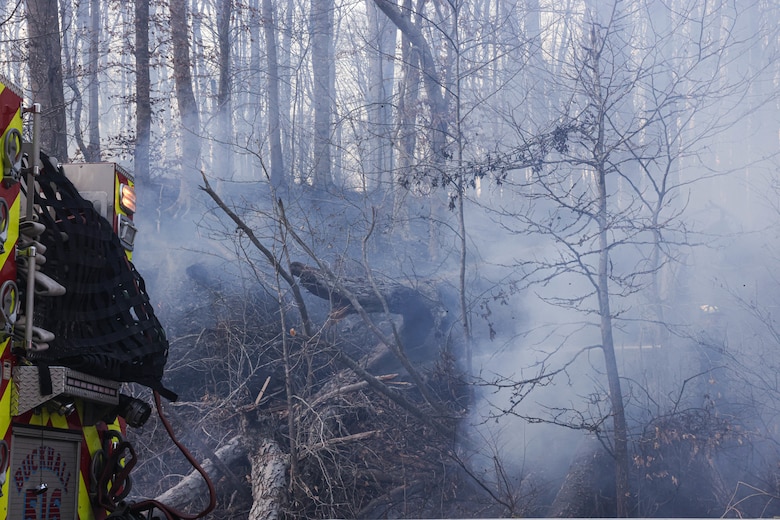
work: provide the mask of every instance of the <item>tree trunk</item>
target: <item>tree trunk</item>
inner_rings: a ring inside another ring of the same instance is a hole
[[[331,111],[333,96],[331,88],[331,71],[333,67],[330,52],[333,35],[333,28],[334,4],[333,0],[312,0],[311,15],[312,63],[313,80],[314,132],[314,186],[324,186],[331,183]]]
[[[597,174],[599,205],[598,219],[599,227],[599,242],[598,291],[601,338],[608,383],[613,423],[617,516],[623,518],[628,517],[628,505],[630,494],[628,477],[629,461],[626,419],[619,372],[615,355],[609,287],[609,272],[610,260],[608,238],[606,176],[603,163]]]
[[[190,47],[190,34],[187,27],[187,15],[186,0],[171,0],[170,4],[171,26],[171,32],[173,43],[173,66],[177,104],[181,120],[181,131],[182,149],[180,187],[179,196],[174,208],[174,212],[182,211],[184,214],[189,208],[191,195],[198,181],[199,177],[201,147],[200,136],[200,118],[194,95],[192,81]]]
[[[276,190],[283,189],[285,185],[284,166],[281,138],[281,125],[279,85],[280,81],[276,37],[275,15],[271,0],[262,0],[262,17],[264,24],[264,29],[268,67],[267,76],[267,85],[270,149],[270,180],[272,187]]]
[[[216,146],[219,151],[217,157],[218,167],[224,171],[223,176],[227,178],[232,177],[234,167],[233,154],[230,146],[233,140],[231,81],[231,65],[230,25],[232,9],[232,0],[222,0],[218,3],[217,22],[218,43],[219,51],[219,83],[217,97],[217,124],[218,132],[216,138]]]
[[[285,495],[286,483],[286,476],[288,464],[288,456],[282,452],[277,443],[266,438],[250,456],[253,504],[247,520],[274,520],[280,517],[282,501]]]
[[[596,216],[599,233],[599,248],[597,282],[598,308],[600,320],[600,329],[607,376],[613,423],[616,494],[616,513],[618,517],[627,517],[630,494],[628,473],[629,469],[629,461],[626,419],[619,372],[615,354],[610,298],[609,271],[611,263],[610,254],[608,211],[609,193],[606,185],[608,169],[605,132],[607,123],[606,102],[602,97],[600,54],[603,44],[600,28],[594,22],[587,28],[591,36],[589,58],[593,76],[593,103],[597,112],[596,116],[597,126],[594,145],[592,152],[596,178],[598,210]]]
[[[277,29],[277,58],[279,65],[278,73],[280,78],[279,99],[280,118],[284,125],[281,137],[282,141],[283,157],[287,158],[287,171],[292,171],[295,162],[294,155],[293,133],[291,129],[293,125],[293,111],[295,107],[293,92],[293,72],[295,68],[292,61],[292,43],[294,32],[287,28],[293,27],[293,15],[296,11],[293,0],[286,0],[286,2],[279,1],[276,21]],[[291,172],[287,181],[289,186],[294,176]]]
[[[68,160],[67,130],[62,65],[58,2],[54,0],[27,0],[28,32],[30,41],[29,54],[29,64],[33,103],[40,103],[42,108],[41,127],[41,148],[51,155],[64,162]]]
[[[135,0],[135,36],[136,112],[136,138],[134,156],[134,171],[136,180],[144,182],[150,179],[150,156],[151,114],[149,55],[149,0]]]
[[[376,183],[383,191],[386,176],[392,173],[392,142],[390,134],[393,79],[392,61],[397,29],[378,8],[373,0],[366,0],[366,7],[368,12],[370,45],[367,95],[369,141],[367,153],[369,163],[365,166],[368,179],[363,182],[366,188]]]
[[[405,34],[401,32],[401,75],[399,83],[398,106],[393,139],[396,144],[398,155],[398,178],[393,177],[393,222],[407,222],[405,202],[408,191],[402,187],[407,185],[407,177],[414,162],[417,135],[416,130],[417,105],[420,93],[420,80],[419,50],[414,47]],[[408,13],[412,12],[412,0],[404,0],[404,12]]]
[[[100,137],[99,84],[99,56],[100,26],[100,0],[90,0],[90,28],[88,80],[88,127],[89,143],[84,152],[86,162],[99,162],[101,154]]]

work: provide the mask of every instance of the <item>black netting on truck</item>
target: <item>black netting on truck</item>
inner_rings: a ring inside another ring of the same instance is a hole
[[[175,399],[176,395],[163,387],[161,382],[169,346],[163,328],[156,317],[145,288],[144,280],[126,256],[123,248],[110,223],[95,210],[91,202],[84,199],[60,169],[54,166],[45,154],[41,154],[43,168],[37,180],[40,189],[34,194],[38,221],[47,228],[38,240],[45,248],[45,262],[39,270],[66,288],[65,294],[56,296],[36,295],[34,316],[35,324],[55,334],[46,351],[27,353],[28,359],[41,366],[61,365],[93,375],[122,382],[136,382],[157,390],[168,399]]]

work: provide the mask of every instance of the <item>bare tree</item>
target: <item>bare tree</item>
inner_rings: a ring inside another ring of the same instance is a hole
[[[392,189],[392,185],[388,187],[386,176],[393,171],[391,130],[392,126],[392,104],[394,79],[393,62],[397,29],[378,8],[372,0],[367,0],[366,5],[368,17],[369,63],[367,100],[368,124],[370,135],[367,154],[369,160],[366,169],[367,176],[382,189]]]
[[[558,76],[550,84],[564,102],[550,132],[525,138],[526,145],[479,167],[493,173],[502,190],[510,188],[528,205],[497,199],[490,200],[502,226],[519,233],[550,238],[550,251],[538,250],[532,257],[516,264],[525,282],[551,288],[561,279],[569,282],[562,291],[537,289],[542,303],[574,312],[598,331],[598,348],[603,354],[606,388],[591,395],[590,412],[552,405],[545,420],[571,428],[584,429],[601,435],[615,461],[615,514],[628,517],[633,508],[629,478],[631,457],[624,377],[618,367],[615,332],[619,323],[625,331],[644,318],[658,325],[658,318],[632,315],[632,305],[657,289],[658,275],[675,261],[678,247],[694,245],[681,218],[692,184],[714,178],[715,172],[679,178],[677,169],[683,160],[700,156],[710,142],[745,113],[734,110],[727,120],[717,110],[740,99],[729,95],[747,90],[750,80],[734,77],[724,82],[718,51],[679,58],[667,53],[668,32],[651,32],[648,41],[636,38],[638,28],[647,18],[642,7],[615,3],[605,11],[585,11],[580,34],[566,54]],[[510,405],[497,413],[515,410],[540,378],[532,377],[518,382]],[[714,24],[711,14],[691,12],[681,17],[687,23]],[[732,33],[718,44],[736,50],[743,42]],[[559,374],[548,366],[551,357],[538,364],[539,374]],[[588,335],[585,329],[563,340],[566,345]],[[639,341],[633,331],[622,341]],[[523,417],[534,422],[541,419],[532,414]],[[673,62],[675,81],[668,81]],[[676,103],[681,98],[690,100],[686,106]],[[677,125],[681,121],[688,123],[684,132]],[[518,168],[528,168],[516,175],[509,173]],[[574,290],[578,278],[584,285]]]
[[[66,111],[63,82],[59,15],[58,2],[54,0],[30,0],[26,3],[27,9],[27,17],[30,46],[28,61],[30,73],[33,102],[42,104],[42,122],[41,139],[42,147],[60,160],[67,160],[68,152]]]
[[[90,162],[99,162],[101,158],[100,127],[100,110],[99,53],[101,18],[100,4],[99,0],[91,0],[89,4],[89,56],[88,79],[88,127],[89,143],[84,150],[85,159]]]
[[[73,122],[73,136],[76,147],[75,155],[89,162],[99,162],[101,158],[101,144],[100,115],[101,93],[108,99],[113,95],[101,90],[101,76],[110,75],[101,60],[110,61],[105,54],[100,52],[101,44],[105,45],[112,36],[101,30],[102,23],[109,18],[108,10],[101,9],[99,2],[90,1],[76,4],[63,3],[61,7],[61,16],[64,29],[62,33],[62,49],[64,60],[64,81],[68,88],[68,116]],[[115,122],[120,122],[125,114],[115,114]],[[116,78],[115,85],[119,85],[120,81]],[[116,96],[125,95],[121,93]]]
[[[219,74],[217,96],[216,118],[218,127],[216,147],[218,151],[220,165],[230,176],[234,169],[233,153],[230,146],[233,141],[232,86],[231,76],[233,69],[231,65],[232,60],[231,21],[233,10],[233,0],[222,0],[217,5],[217,32],[219,55]]]
[[[445,158],[445,149],[448,124],[447,104],[443,92],[444,83],[437,69],[436,61],[431,46],[425,38],[420,28],[412,21],[411,13],[404,13],[401,7],[387,0],[375,0],[376,4],[382,11],[398,28],[411,45],[416,49],[422,71],[422,80],[430,109],[431,124],[429,129],[430,135],[430,149],[434,162],[441,161]]]
[[[267,94],[269,111],[268,119],[270,143],[270,181],[273,187],[278,190],[286,186],[285,175],[285,165],[282,150],[280,104],[280,96],[279,91],[281,79],[279,70],[277,40],[276,34],[278,29],[275,23],[276,18],[271,0],[262,0],[262,17],[264,21],[264,30],[268,65],[267,80],[268,90]]]
[[[150,63],[149,56],[150,52],[149,43],[149,0],[135,0],[135,61],[136,137],[134,151],[134,171],[136,179],[141,183],[148,182],[150,178],[150,146],[152,113],[151,100]]]
[[[182,145],[180,158],[181,172],[179,187],[179,195],[176,203],[175,212],[185,212],[189,209],[194,183],[200,169],[201,153],[200,118],[198,106],[194,97],[191,65],[192,61],[190,51],[190,36],[187,23],[188,17],[187,4],[185,0],[171,0],[170,5],[171,36],[173,48],[173,71],[175,82],[177,105],[181,123],[180,130],[180,136]]]
[[[328,186],[331,182],[332,154],[331,154],[333,102],[334,98],[332,49],[333,45],[333,31],[335,4],[332,0],[312,0],[310,24],[312,52],[311,56],[314,116],[313,154],[313,185],[318,186]]]

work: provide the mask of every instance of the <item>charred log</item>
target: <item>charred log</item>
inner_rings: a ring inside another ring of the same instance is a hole
[[[290,266],[290,272],[308,292],[320,298],[330,301],[332,307],[331,318],[338,319],[357,312],[346,293],[339,289],[339,284],[353,295],[367,313],[384,313],[383,299],[390,313],[400,315],[403,320],[401,331],[401,338],[407,348],[414,348],[420,346],[434,329],[436,325],[435,317],[438,310],[438,303],[418,290],[398,283],[377,282],[378,294],[368,280],[360,278],[340,279],[338,284],[326,273],[319,269],[294,261]]]

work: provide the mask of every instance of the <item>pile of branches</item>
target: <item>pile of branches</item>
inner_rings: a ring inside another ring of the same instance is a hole
[[[421,517],[451,517],[476,516],[489,502],[455,455],[457,421],[465,405],[464,383],[452,352],[441,345],[432,333],[428,364],[418,364],[428,393],[437,397],[433,408],[403,370],[386,371],[391,364],[375,362],[387,357],[387,346],[375,342],[358,320],[344,319],[329,322],[318,338],[308,338],[291,328],[281,331],[280,309],[245,298],[229,298],[230,306],[206,301],[210,322],[191,309],[191,328],[180,328],[171,340],[174,349],[169,375],[183,399],[165,407],[182,433],[182,439],[211,470],[219,495],[219,505],[212,518],[260,518],[268,515],[287,518],[416,516]],[[136,492],[173,501],[176,506],[190,505],[196,510],[200,494],[197,487],[177,488],[188,467],[152,419],[133,439],[140,451]],[[354,357],[362,367],[372,367],[370,375],[391,393],[378,392],[369,381],[339,361],[340,352]],[[248,305],[237,314],[236,300]],[[211,467],[215,455],[221,464]],[[159,446],[170,446],[162,454]]]
[[[462,493],[461,471],[452,455],[453,438],[445,438],[440,432],[423,423],[386,397],[377,395],[367,384],[345,371],[330,380],[317,395],[293,408],[297,425],[294,443],[298,446],[295,473],[291,474],[294,487],[288,512],[292,517],[305,518],[333,517],[352,518],[405,517],[459,517],[471,511],[474,492]],[[378,378],[416,402],[415,389],[412,384],[398,380],[397,374],[387,374]]]

